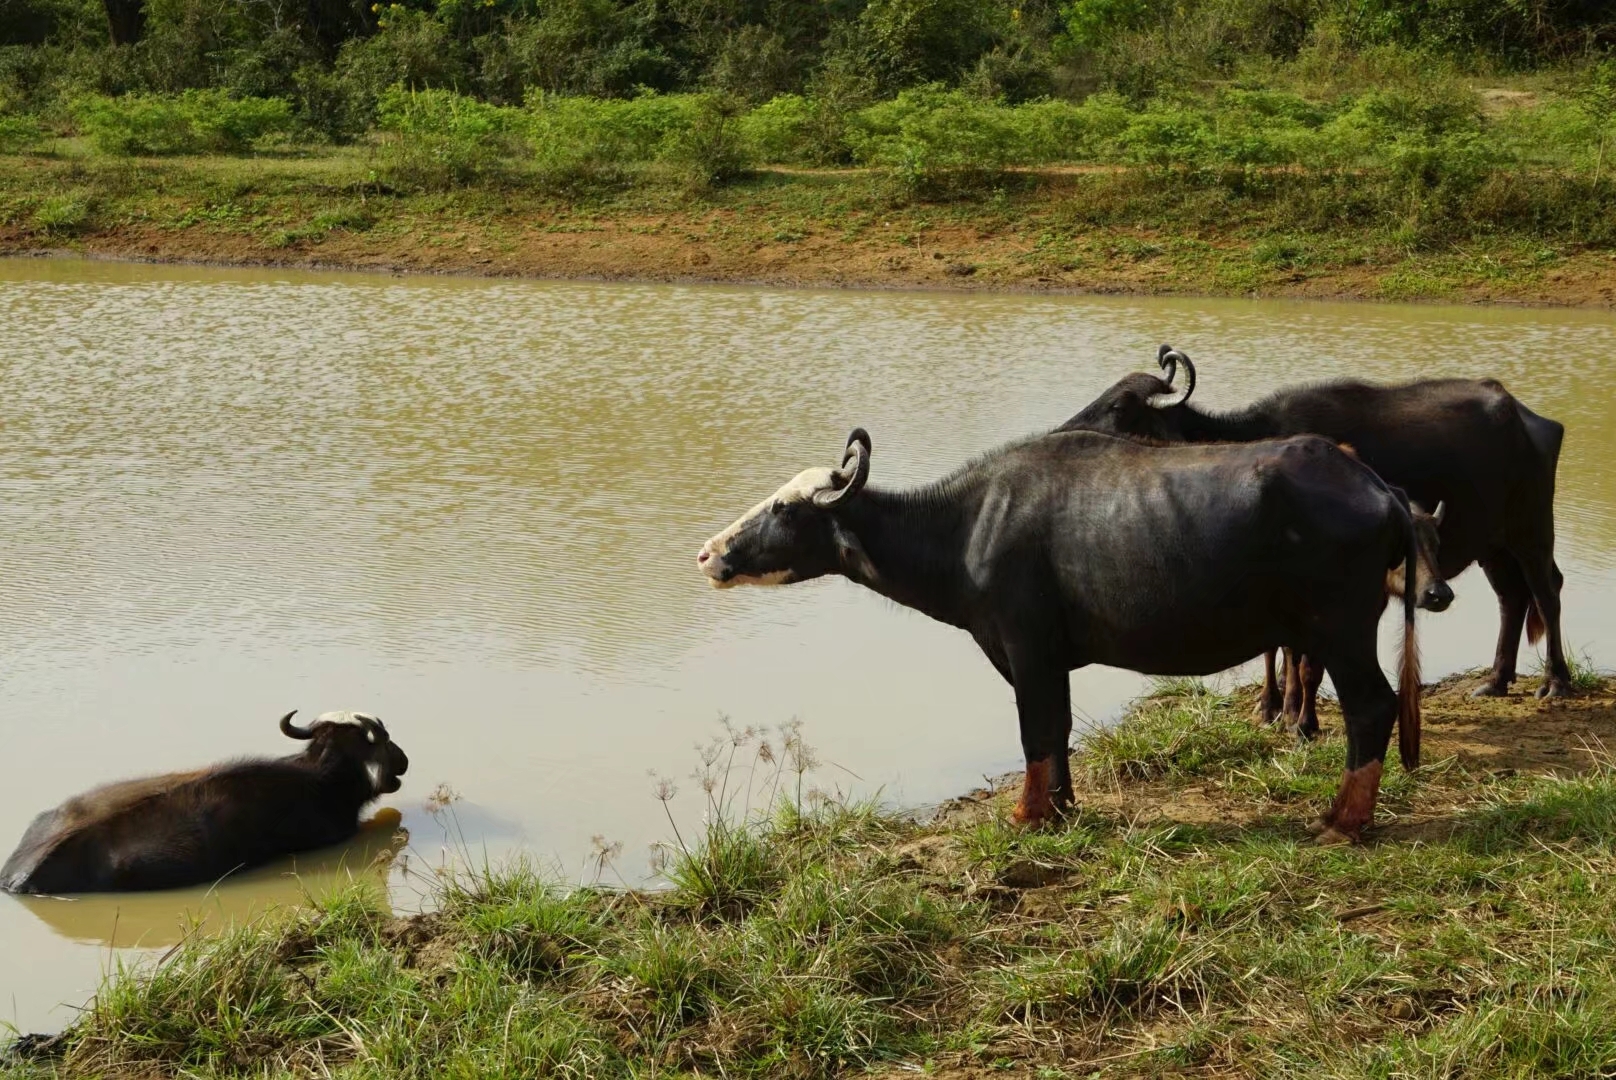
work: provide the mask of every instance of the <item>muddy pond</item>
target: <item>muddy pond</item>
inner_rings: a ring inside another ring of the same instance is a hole
[[[1121,375],[1150,367],[1159,341],[1176,343],[1198,361],[1202,405],[1235,405],[1287,382],[1347,374],[1385,381],[1440,374],[1497,376],[1534,409],[1568,425],[1557,503],[1567,642],[1616,665],[1616,316],[1603,312],[1308,303],[575,284],[149,267],[66,260],[0,261],[0,858],[37,812],[102,781],[293,749],[274,727],[283,711],[358,708],[380,713],[413,762],[388,816],[350,848],[243,875],[208,890],[72,900],[0,898],[0,1019],[28,1031],[62,1027],[107,970],[244,915],[330,887],[407,831],[406,856],[389,875],[396,908],[418,907],[433,869],[458,860],[537,859],[563,880],[591,879],[593,837],[624,844],[615,873],[645,881],[649,846],[671,834],[651,771],[680,784],[672,813],[696,825],[695,748],[719,732],[719,720],[774,727],[796,719],[823,761],[817,783],[914,807],[941,800],[1020,764],[1012,696],[966,636],[838,580],[774,590],[710,590],[692,561],[701,541],[803,467],[835,463],[850,426],[873,433],[875,483],[923,481],[1010,437],[1057,424]],[[1427,678],[1489,662],[1496,628],[1495,601],[1478,569],[1456,580],[1457,603],[1423,625]],[[1078,727],[1111,720],[1143,682],[1129,673],[1089,669],[1072,676]],[[448,814],[425,806],[440,783],[462,796]]]

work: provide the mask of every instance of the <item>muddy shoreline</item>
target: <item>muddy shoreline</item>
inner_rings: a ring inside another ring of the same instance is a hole
[[[1478,233],[1479,239],[1422,246],[1401,238],[1383,222],[1344,222],[1309,231],[1285,225],[1281,207],[1233,204],[1214,211],[1164,201],[1159,209],[1113,205],[1085,188],[1086,174],[1040,173],[1024,190],[942,202],[896,200],[877,177],[826,172],[772,173],[701,195],[648,187],[573,202],[518,188],[468,187],[444,193],[382,190],[353,160],[168,159],[125,162],[0,158],[0,256],[68,254],[154,263],[565,280],[835,288],[1405,301],[1616,308],[1616,251],[1523,233]],[[1138,197],[1155,198],[1161,190],[1145,187]]]
[[[1453,303],[1511,307],[1616,309],[1616,259],[1590,255],[1548,280],[1445,288],[1431,295],[1388,295],[1383,281],[1388,267],[1339,268],[1249,289],[1231,289],[1122,262],[1056,275],[1029,273],[1013,264],[1025,253],[1015,241],[997,238],[948,245],[948,251],[916,256],[899,244],[864,244],[842,253],[833,250],[779,251],[762,246],[746,251],[676,236],[651,242],[633,226],[612,230],[612,238],[534,232],[495,257],[470,238],[457,247],[418,247],[386,237],[341,236],[289,250],[266,246],[251,237],[188,229],[117,228],[86,235],[65,244],[0,228],[0,258],[75,258],[153,265],[633,284],[707,285],[871,291],[1316,300],[1327,302]],[[650,227],[672,227],[666,220]]]

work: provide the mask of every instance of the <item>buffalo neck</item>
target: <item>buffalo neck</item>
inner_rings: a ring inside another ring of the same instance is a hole
[[[851,564],[843,567],[842,574],[894,601],[948,624],[965,628],[968,584],[964,562],[972,506],[978,501],[972,492],[944,482],[923,488],[900,492],[867,488],[838,513],[839,523],[857,539],[875,575]]]
[[[1263,411],[1251,408],[1221,413],[1206,413],[1187,406],[1179,410],[1178,420],[1181,438],[1189,442],[1248,442],[1277,437],[1282,434]]]
[[[370,780],[362,764],[332,748],[323,753],[305,752],[280,759],[279,763],[287,768],[288,772],[306,779],[314,779],[314,788],[320,792],[324,801],[333,808],[352,806],[356,814],[375,796]]]

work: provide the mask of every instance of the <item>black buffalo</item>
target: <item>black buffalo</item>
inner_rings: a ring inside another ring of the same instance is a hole
[[[1407,508],[1372,471],[1327,440],[1309,437],[1243,445],[1158,447],[1090,433],[1054,433],[1009,445],[928,486],[901,492],[867,487],[872,444],[864,430],[852,432],[840,468],[807,469],[702,547],[697,564],[715,586],[789,583],[837,573],[969,633],[1015,691],[1027,769],[1017,819],[1035,824],[1072,799],[1067,748],[1071,727],[1068,671],[1092,663],[1154,674],[1199,675],[1221,671],[1282,644],[1300,647],[1330,670],[1346,717],[1348,756],[1341,789],[1322,826],[1331,838],[1355,838],[1372,819],[1386,749],[1396,721],[1405,767],[1418,763],[1419,681],[1414,622],[1415,534]],[[1378,663],[1376,635],[1388,568],[1406,566],[1405,631],[1400,693],[1394,693]]]
[[[281,718],[280,731],[309,745],[300,753],[280,759],[243,760],[197,771],[115,783],[92,790],[38,816],[0,873],[0,889],[11,892],[56,894],[165,889],[212,882],[236,870],[259,865],[287,855],[339,843],[357,834],[361,809],[378,796],[397,791],[409,761],[377,717],[355,712],[325,713],[306,729],[291,722],[295,711]]]
[[[1240,442],[1314,433],[1351,446],[1366,464],[1421,505],[1447,507],[1440,531],[1440,576],[1451,580],[1473,563],[1480,563],[1499,599],[1501,624],[1491,675],[1475,693],[1490,696],[1506,694],[1515,677],[1522,625],[1533,643],[1547,632],[1547,669],[1540,696],[1566,696],[1572,689],[1560,629],[1562,577],[1554,561],[1553,500],[1564,426],[1530,411],[1495,380],[1439,379],[1389,386],[1345,380],[1285,388],[1241,410],[1218,414],[1204,413],[1187,404],[1197,379],[1193,363],[1185,355],[1163,344],[1158,360],[1167,378],[1141,373],[1123,378],[1057,430],[1092,431],[1173,443]],[[1180,388],[1172,385],[1180,367],[1186,379]]]
[[[1294,649],[1285,649],[1284,681],[1276,677],[1276,649],[1265,654],[1265,674],[1260,706],[1264,721],[1271,724],[1282,721],[1302,737],[1312,739],[1319,731],[1316,708],[1317,694],[1324,672],[1321,665],[1310,662],[1306,656]],[[1414,577],[1417,606],[1424,610],[1439,612],[1446,609],[1453,599],[1452,591],[1441,576],[1439,561],[1439,529],[1446,509],[1441,503],[1429,514],[1416,504],[1409,503],[1415,531],[1418,560]],[[1402,598],[1405,592],[1405,568],[1400,566],[1388,572],[1386,579],[1386,598]],[[1406,502],[1406,495],[1394,487],[1393,492]],[[1349,446],[1342,446],[1343,451],[1354,453]]]

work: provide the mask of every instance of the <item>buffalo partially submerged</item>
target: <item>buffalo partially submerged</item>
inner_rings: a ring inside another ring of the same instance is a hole
[[[1027,774],[1016,818],[1038,823],[1072,798],[1067,749],[1071,727],[1068,671],[1093,663],[1156,674],[1201,675],[1221,671],[1279,645],[1297,646],[1330,670],[1346,717],[1348,751],[1342,788],[1321,826],[1333,838],[1355,838],[1371,820],[1391,730],[1398,721],[1404,766],[1418,763],[1419,681],[1412,594],[1416,560],[1414,528],[1406,507],[1373,472],[1326,440],[1310,437],[1244,445],[1157,447],[1090,433],[1054,433],[1003,447],[937,483],[901,493],[868,487],[872,444],[862,428],[849,436],[841,467],[805,470],[702,547],[697,564],[715,586],[783,584],[836,573],[969,633],[1015,691]],[[1394,693],[1379,665],[1376,639],[1386,571],[1402,563],[1407,577],[1401,693]]]
[[[1163,344],[1157,358],[1166,378],[1140,372],[1123,378],[1057,430],[1091,431],[1171,443],[1229,443],[1313,434],[1351,445],[1366,465],[1424,507],[1444,503],[1447,511],[1440,530],[1439,568],[1444,579],[1452,579],[1473,563],[1480,563],[1499,599],[1501,624],[1491,675],[1475,692],[1489,696],[1506,694],[1516,675],[1521,631],[1534,643],[1547,631],[1547,670],[1540,696],[1565,696],[1572,689],[1559,626],[1561,575],[1554,561],[1553,500],[1563,425],[1535,414],[1495,380],[1440,379],[1388,386],[1345,380],[1285,388],[1241,410],[1218,414],[1201,412],[1187,403],[1197,384],[1194,364],[1182,353]],[[1173,385],[1182,370],[1183,384]]]
[[[349,839],[358,831],[360,810],[377,796],[397,791],[409,761],[377,717],[357,712],[328,712],[306,728],[292,723],[295,710],[280,719],[280,731],[309,745],[300,753],[285,758],[238,761],[198,771],[114,783],[90,791],[38,816],[0,873],[0,888],[10,892],[55,894],[162,889],[212,882],[234,871]]]

